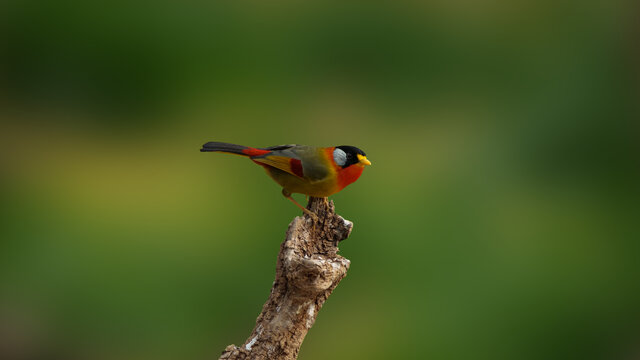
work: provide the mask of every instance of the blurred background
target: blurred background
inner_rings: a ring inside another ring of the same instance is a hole
[[[564,1],[450,0],[343,3],[276,1],[94,2],[25,0],[0,3],[0,354],[3,359],[215,359],[228,344],[241,344],[249,334],[273,283],[276,255],[289,223],[299,212],[259,167],[242,158],[198,152],[204,142],[215,140],[259,147],[287,143],[326,146],[348,144],[362,148],[373,163],[358,182],[333,197],[339,214],[356,223],[351,237],[341,244],[341,254],[352,261],[351,271],[328,300],[301,348],[301,359],[640,359],[640,187],[638,89],[638,7],[633,0]]]

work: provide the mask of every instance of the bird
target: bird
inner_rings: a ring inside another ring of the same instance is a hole
[[[305,213],[317,219],[314,213],[300,205],[292,196],[293,192],[309,196],[325,198],[338,192],[357,180],[361,175],[365,167],[371,164],[362,150],[354,146],[345,145],[329,147],[318,147],[292,144],[258,148],[251,147],[221,142],[207,142],[201,147],[200,152],[219,152],[247,157],[255,163],[263,167],[271,178],[282,187],[282,195],[291,201]]]

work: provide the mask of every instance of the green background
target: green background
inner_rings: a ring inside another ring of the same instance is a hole
[[[342,255],[353,261],[349,273],[324,306],[302,347],[299,359],[633,359],[640,356],[640,206],[637,5],[623,0],[563,1],[449,0],[344,3],[277,1],[93,2],[7,1],[0,5],[0,98],[3,119],[0,140],[0,350],[11,359],[212,359],[231,343],[240,344],[248,337],[273,281],[277,251],[290,221],[299,213],[261,169],[243,158],[197,152],[204,141],[224,141],[259,147],[287,143],[327,146],[347,144],[361,147],[373,163],[356,183],[332,197],[340,214],[356,224],[351,237],[340,245]]]

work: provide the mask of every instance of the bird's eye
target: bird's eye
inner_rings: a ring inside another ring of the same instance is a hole
[[[336,164],[340,166],[344,166],[345,165],[347,160],[347,156],[346,152],[338,148],[336,148],[333,153],[334,160]]]

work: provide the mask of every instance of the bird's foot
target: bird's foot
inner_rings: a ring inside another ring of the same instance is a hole
[[[314,223],[317,222],[318,222],[319,218],[317,214],[313,212],[312,211],[305,208],[303,208],[304,213],[310,217],[311,217]]]
[[[319,221],[318,220],[318,215],[313,212],[310,210],[304,207],[295,200],[291,195],[291,193],[284,189],[283,188],[282,193],[285,197],[291,201],[307,215],[308,215],[313,219],[314,223]]]

